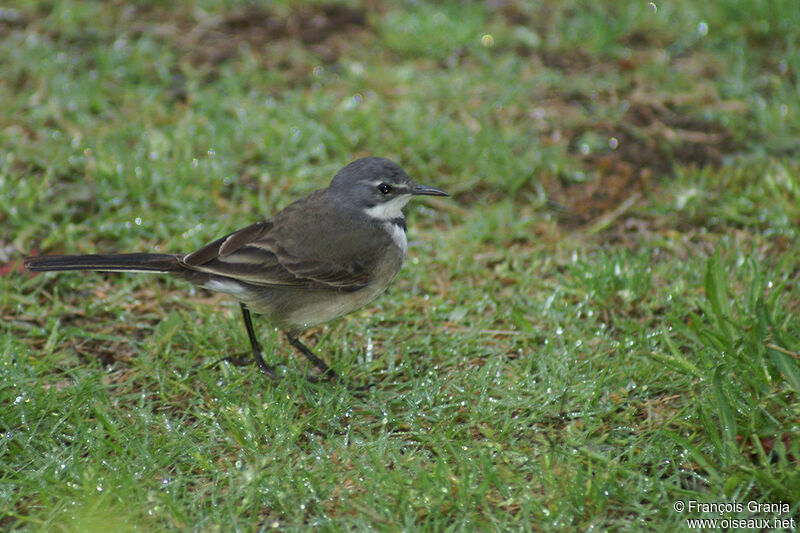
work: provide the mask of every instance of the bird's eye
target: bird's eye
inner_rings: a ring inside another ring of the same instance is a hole
[[[383,194],[385,195],[391,192],[392,188],[390,184],[384,183],[380,183],[378,186],[379,191]]]

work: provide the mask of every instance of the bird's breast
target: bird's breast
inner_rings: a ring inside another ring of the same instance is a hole
[[[403,219],[401,223],[394,220],[386,222],[384,222],[384,227],[389,234],[393,242],[400,250],[404,258],[408,250],[408,244],[405,223]]]

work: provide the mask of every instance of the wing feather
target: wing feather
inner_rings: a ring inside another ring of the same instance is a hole
[[[222,276],[261,286],[288,286],[301,288],[352,291],[365,287],[370,279],[370,270],[363,262],[351,260],[323,260],[313,257],[302,257],[303,253],[298,253],[279,244],[275,236],[271,235],[274,225],[270,219],[241,229],[211,243],[182,259],[183,264],[191,270]]]

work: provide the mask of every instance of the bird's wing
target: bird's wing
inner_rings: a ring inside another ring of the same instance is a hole
[[[281,238],[280,224],[276,225],[273,220],[266,220],[241,229],[207,245],[182,259],[183,264],[191,270],[218,275],[261,286],[287,286],[310,289],[321,289],[351,291],[365,287],[371,278],[368,265],[359,260],[339,255],[323,260],[305,246],[306,240]]]

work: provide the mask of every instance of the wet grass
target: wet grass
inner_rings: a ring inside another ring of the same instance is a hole
[[[183,5],[63,2],[17,3],[0,12],[0,396],[0,526],[6,530],[62,531],[191,530],[498,530],[673,529],[705,514],[673,511],[674,501],[787,503],[789,510],[758,517],[796,517],[800,500],[800,248],[799,13],[792,0],[698,3],[587,2],[305,3],[252,4],[208,1]],[[324,185],[341,165],[367,154],[390,156],[420,180],[454,195],[409,206],[410,258],[389,292],[365,309],[304,336],[343,376],[374,386],[363,394],[302,379],[306,366],[261,322],[261,339],[286,376],[274,385],[252,368],[207,367],[222,356],[247,353],[247,339],[235,303],[173,280],[141,275],[28,275],[18,263],[26,254],[193,250]],[[747,509],[723,517],[753,516]]]

